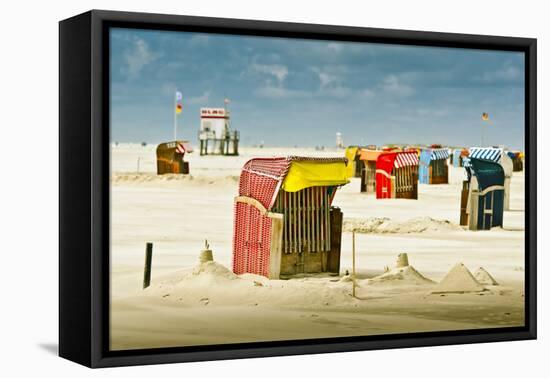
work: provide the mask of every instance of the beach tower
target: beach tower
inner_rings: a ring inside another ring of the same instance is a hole
[[[362,166],[360,191],[364,193],[376,193],[376,162],[378,158],[383,152],[382,150],[377,150],[376,148],[360,149],[360,165]]]
[[[342,133],[338,132],[336,134],[336,147],[339,148],[344,148],[344,143]]]
[[[237,156],[240,136],[239,132],[230,128],[230,112],[225,108],[200,108],[200,128],[199,132],[200,156],[209,155],[214,155]]]
[[[488,230],[494,227],[502,227],[503,223],[504,202],[505,192],[505,175],[503,167],[498,163],[488,160],[484,160],[473,158],[464,158],[464,165],[469,179],[463,183],[463,188],[461,200],[461,210],[460,225],[466,225],[471,230]]]
[[[159,175],[171,173],[176,174],[189,174],[189,162],[184,161],[185,153],[189,153],[193,151],[192,147],[188,141],[180,140],[158,144],[156,151],[157,163],[157,174]]]
[[[509,210],[510,196],[510,184],[513,173],[513,163],[511,159],[502,147],[471,147],[469,150],[469,157],[472,158],[491,161],[500,164],[504,171],[505,177],[504,185],[505,189],[504,196],[504,210]]]
[[[421,149],[419,160],[419,182],[423,184],[448,184],[448,167],[447,160],[449,157],[449,152],[447,148],[433,147],[431,148]]]
[[[316,158],[291,156],[289,157],[263,158],[251,159],[243,166],[240,177],[238,195],[235,199],[235,210],[233,245],[233,271],[237,274],[250,273],[262,275],[274,279],[304,273],[314,273],[327,272],[338,274],[340,267],[340,250],[342,226],[342,213],[340,209],[331,205],[337,189],[348,182],[346,170],[347,158]]]
[[[417,152],[411,151],[402,151],[398,152],[385,152],[379,155],[376,162],[376,199],[398,198],[411,199],[418,199],[418,167],[419,161]]]

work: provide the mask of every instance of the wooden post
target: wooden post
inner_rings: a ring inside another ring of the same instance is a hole
[[[466,179],[463,182],[461,194],[460,211],[460,225],[463,226],[468,226],[468,217],[467,208],[469,193],[469,183]]]
[[[313,227],[313,222],[312,211],[313,207],[312,190],[313,190],[311,187],[307,189],[306,195],[307,194],[306,200],[308,205],[307,209],[308,229],[308,252],[311,252],[310,253],[314,251],[314,246],[313,242],[314,238]]]
[[[330,235],[331,237],[330,228],[330,201],[328,191],[328,187],[326,188],[325,197],[325,236],[326,244],[325,248],[326,252],[330,252],[331,248]]]
[[[318,252],[322,251],[321,244],[322,235],[321,232],[321,200],[320,202],[321,195],[319,187],[315,187],[315,205],[316,203],[315,211],[316,227],[317,233],[316,248],[316,252]]]
[[[303,248],[302,247],[302,231],[304,219],[302,215],[302,191],[300,190],[295,193],[296,197],[296,206],[297,210],[296,223],[298,223],[298,245],[297,252],[300,253],[304,252]]]
[[[413,174],[412,178],[413,182],[412,195],[412,199],[418,199],[418,177],[419,173],[418,171],[418,167],[417,167],[413,170]]]
[[[342,231],[342,213],[340,209],[336,207],[332,207],[330,210],[330,248],[328,252],[327,265],[327,271],[332,273],[339,274],[340,270],[341,243]]]
[[[295,219],[294,206],[295,206],[293,193],[292,192],[288,192],[289,202],[289,217],[290,235],[289,240],[290,238],[290,253],[294,253],[295,251],[296,244],[295,243],[296,236]]]
[[[364,167],[361,171],[361,176],[360,174],[361,179],[360,184],[360,192],[366,192],[367,183],[366,174],[366,170]]]
[[[479,226],[478,222],[479,214],[478,215],[479,209],[479,191],[476,189],[471,189],[469,200],[470,206],[468,217],[469,230],[478,230]]]
[[[146,249],[145,264],[144,270],[143,289],[144,289],[150,286],[151,273],[152,253],[153,248],[153,244],[147,241],[146,245]]]
[[[355,297],[356,295],[356,281],[355,256],[355,230],[353,230],[352,233],[352,296]]]

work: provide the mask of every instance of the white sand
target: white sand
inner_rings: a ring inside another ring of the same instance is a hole
[[[459,225],[446,220],[439,220],[428,217],[420,217],[414,218],[404,221],[394,221],[386,217],[387,218],[345,219],[343,226],[344,232],[369,233],[377,233],[382,234],[386,233],[399,234],[404,234],[428,232],[455,231],[461,231],[464,229]]]
[[[510,326],[523,325],[524,233],[524,185],[522,173],[515,173],[512,179],[511,211],[504,212],[504,229],[474,232],[458,227],[462,170],[450,167],[450,185],[419,185],[419,200],[376,200],[373,195],[359,193],[359,179],[355,179],[336,194],[334,204],[342,209],[347,231],[350,226],[362,229],[356,234],[357,256],[358,298],[351,298],[351,281],[326,275],[281,281],[270,281],[255,275],[236,277],[222,267],[230,267],[233,224],[233,198],[236,194],[241,165],[251,157],[296,154],[321,155],[340,155],[344,152],[289,149],[242,149],[239,157],[199,156],[195,153],[189,155],[191,176],[155,175],[154,147],[120,145],[113,148],[111,288],[112,304],[111,347],[118,349],[326,337]],[[406,285],[404,280],[389,280],[385,283],[369,284],[368,279],[384,273],[383,266],[392,265],[397,254],[407,252],[416,272],[438,283],[456,263],[486,268],[504,288],[496,294],[428,295],[434,284]],[[144,252],[147,241],[154,242],[152,277],[152,287],[142,290]],[[195,270],[204,239],[208,239],[217,264]],[[343,232],[341,273],[351,269],[351,232]],[[379,226],[369,227],[374,219],[383,219]],[[139,157],[140,173],[136,173]]]

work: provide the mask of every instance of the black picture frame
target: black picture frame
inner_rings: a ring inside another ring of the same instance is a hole
[[[101,367],[257,357],[458,344],[535,339],[537,334],[536,299],[536,78],[537,66],[536,39],[367,28],[153,14],[93,10],[62,21],[59,25],[59,220],[59,356],[90,367]],[[311,340],[270,342],[122,351],[108,351],[109,297],[109,111],[109,47],[108,30],[112,27],[148,29],[331,40],[512,51],[525,52],[525,148],[528,158],[525,170],[526,179],[525,298],[525,327],[339,338]]]

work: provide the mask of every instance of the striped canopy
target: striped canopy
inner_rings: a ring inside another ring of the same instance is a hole
[[[473,158],[492,161],[500,164],[502,153],[502,148],[488,147],[471,147],[469,153],[470,151],[469,157]]]
[[[397,168],[399,168],[407,166],[416,166],[420,163],[419,162],[418,156],[416,152],[401,152],[397,153],[395,158],[394,165]]]
[[[239,195],[253,198],[259,201],[267,210],[271,210],[280,188],[290,192],[294,192],[308,186],[339,186],[349,182],[345,175],[345,167],[348,162],[346,158],[338,157],[311,157],[289,156],[288,157],[254,158],[246,162],[242,169],[239,181]]]
[[[178,142],[176,148],[176,153],[182,154],[193,152],[193,149],[190,143],[186,142]]]
[[[449,158],[449,153],[448,149],[444,148],[440,148],[442,149],[432,149],[430,159],[433,160],[441,160]]]

